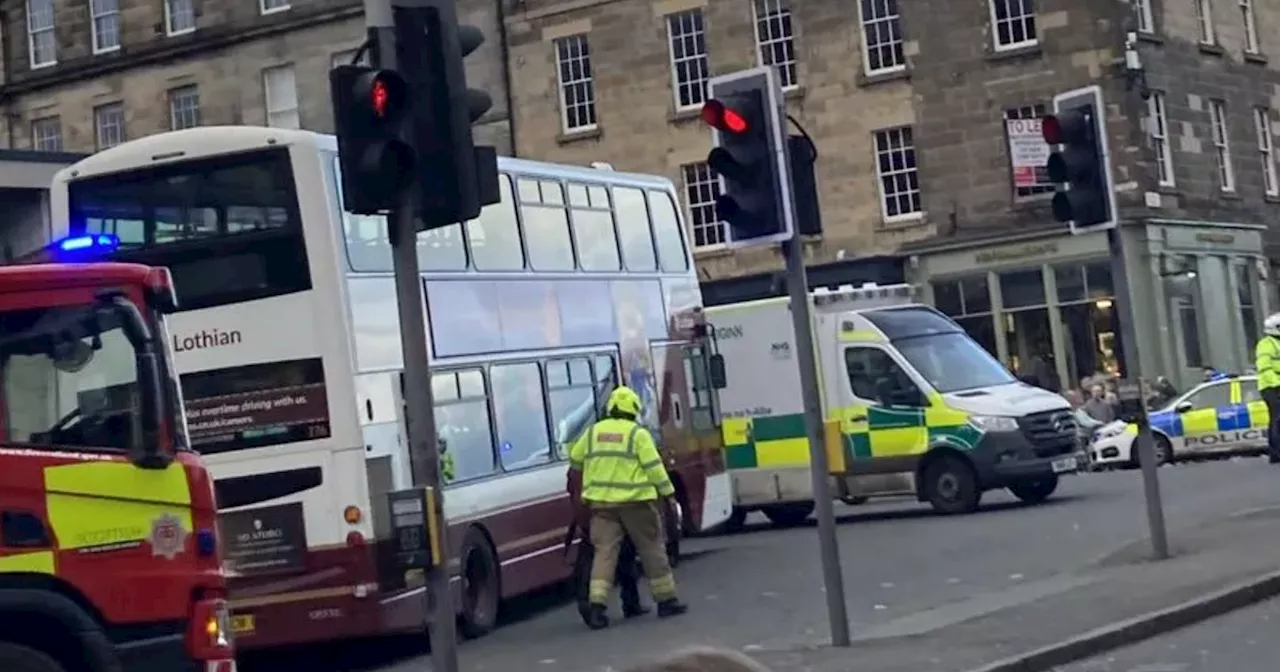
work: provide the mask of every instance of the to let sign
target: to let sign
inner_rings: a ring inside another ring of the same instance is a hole
[[[1050,153],[1050,147],[1042,138],[1041,121],[1038,117],[1029,119],[1006,119],[1006,130],[1010,152],[1010,157],[1014,186],[1019,187],[1049,186],[1046,167]]]

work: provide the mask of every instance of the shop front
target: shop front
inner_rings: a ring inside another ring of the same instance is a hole
[[[1059,390],[1080,387],[1082,378],[1118,374],[1124,365],[1107,233],[1101,232],[1073,236],[1063,228],[992,239],[937,243],[908,250],[907,279],[920,285],[931,302],[962,325],[979,342],[1016,373],[1050,372]],[[1126,266],[1136,309],[1138,349],[1146,376],[1164,375],[1181,388],[1199,381],[1209,365],[1223,371],[1246,371],[1265,306],[1260,286],[1266,267],[1261,265],[1261,227],[1153,220],[1125,227]]]

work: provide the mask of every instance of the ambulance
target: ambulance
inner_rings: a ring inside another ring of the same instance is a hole
[[[818,372],[833,493],[851,505],[879,496],[909,495],[945,514],[975,512],[985,492],[1006,488],[1026,503],[1041,503],[1055,492],[1061,476],[1078,471],[1076,425],[1070,404],[1060,395],[1022,383],[950,318],[917,300],[917,287],[903,284],[819,290],[810,295],[813,343]],[[804,522],[814,507],[795,337],[787,297],[711,307],[706,312],[729,374],[726,387],[718,393],[735,508],[728,525],[738,527],[750,511],[761,511],[777,527]]]

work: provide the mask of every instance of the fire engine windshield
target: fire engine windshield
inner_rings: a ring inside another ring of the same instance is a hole
[[[0,311],[0,439],[12,445],[75,447],[87,449],[127,449],[135,432],[140,432],[139,384],[135,362],[135,351],[115,313],[87,305]]]

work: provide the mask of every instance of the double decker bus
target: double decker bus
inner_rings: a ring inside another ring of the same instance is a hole
[[[420,234],[418,242],[433,380],[405,380],[386,219],[344,212],[335,138],[310,132],[258,127],[205,127],[145,137],[90,156],[56,175],[51,195],[55,235],[111,234],[121,241],[114,258],[170,268],[181,307],[170,322],[192,445],[204,455],[215,479],[238,644],[242,649],[420,630],[425,622],[422,576],[394,568],[386,493],[415,486],[404,430],[403,386],[432,384],[439,438],[452,466],[443,497],[450,539],[453,592],[464,634],[478,636],[493,628],[500,602],[569,577],[563,546],[571,509],[565,490],[567,445],[594,420],[611,388],[622,381],[646,399],[644,420],[658,436],[678,490],[680,526],[686,532],[707,530],[728,519],[732,505],[710,380],[710,353],[697,281],[671,183],[657,177],[501,158],[501,202],[487,207],[476,220]]]

